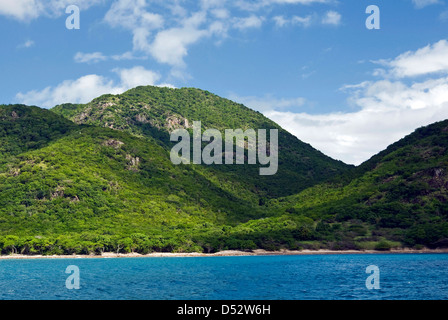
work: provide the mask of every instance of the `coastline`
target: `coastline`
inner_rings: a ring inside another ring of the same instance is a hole
[[[259,249],[248,252],[246,251],[229,250],[212,253],[199,253],[195,252],[191,253],[180,253],[158,252],[147,254],[129,253],[125,254],[108,252],[101,255],[26,255],[20,254],[4,255],[0,255],[0,260],[21,259],[77,259],[100,258],[140,258],[163,257],[225,257],[248,256],[271,256],[294,255],[323,255],[346,254],[413,254],[436,253],[448,253],[448,248],[442,249],[429,249],[425,248],[420,250],[408,249],[392,249],[387,251],[369,250],[342,250],[338,251],[321,249],[322,250],[292,250],[270,251]]]

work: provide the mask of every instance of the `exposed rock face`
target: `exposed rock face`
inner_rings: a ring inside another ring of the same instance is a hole
[[[434,178],[436,178],[436,179],[442,176],[444,172],[443,168],[438,168],[434,169]]]
[[[167,117],[165,127],[170,131],[171,131],[178,129],[186,129],[190,128],[189,122],[186,118],[174,115]]]
[[[124,143],[118,140],[112,139],[110,139],[106,141],[103,144],[103,145],[112,147],[116,149],[117,149],[123,145]]]
[[[132,157],[131,155],[127,154],[126,156],[126,160],[130,161],[129,162],[127,169],[128,170],[136,172],[139,171],[139,167],[140,159],[139,157]]]
[[[87,108],[84,112],[81,112],[78,116],[74,117],[73,121],[78,124],[81,124],[86,122],[85,120],[89,118],[90,114],[91,108]]]
[[[109,108],[116,105],[116,103],[111,101],[107,102],[105,102],[90,106],[78,115],[73,118],[73,121],[78,124],[86,123],[90,120],[98,119],[98,118],[103,116],[108,108]]]
[[[138,114],[136,117],[136,121],[142,123],[147,124],[145,123],[150,123],[150,122],[147,118],[145,114]]]
[[[64,192],[65,188],[62,186],[57,186],[54,192],[52,193],[51,194],[51,198],[52,200],[56,198],[60,198],[64,197]]]

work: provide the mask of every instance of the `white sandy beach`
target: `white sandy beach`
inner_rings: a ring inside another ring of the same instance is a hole
[[[208,257],[231,256],[256,256],[279,255],[308,255],[343,254],[378,254],[409,253],[448,253],[448,249],[423,249],[419,250],[407,249],[394,249],[387,251],[363,250],[343,250],[339,251],[329,250],[305,250],[297,251],[291,250],[269,251],[258,249],[250,252],[233,250],[228,250],[215,253],[179,253],[157,252],[144,255],[136,253],[131,253],[125,254],[108,252],[101,255],[23,255],[19,254],[3,255],[0,256],[0,260],[9,259],[59,259],[94,258],[139,258],[162,257]]]

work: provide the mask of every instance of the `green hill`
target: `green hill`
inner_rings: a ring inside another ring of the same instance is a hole
[[[179,107],[180,102],[173,103],[171,93],[179,100],[186,99],[188,108],[193,109],[199,96],[211,96],[212,102],[204,101],[201,107],[189,116],[202,120],[204,127],[224,129],[233,125],[238,128],[280,128],[260,114],[242,106],[199,90],[191,89],[174,90],[149,87],[141,87],[119,96],[103,96],[86,105],[65,105],[49,110],[19,105],[0,107],[1,144],[0,175],[0,247],[2,252],[39,253],[82,253],[108,251],[166,251],[219,250],[228,243],[239,248],[258,246],[253,243],[230,239],[215,245],[220,235],[228,233],[242,223],[265,218],[275,214],[261,204],[268,198],[284,192],[289,187],[291,191],[303,189],[308,185],[347,170],[348,166],[327,157],[285,132],[281,133],[280,148],[291,149],[290,143],[300,146],[296,153],[280,159],[280,168],[285,158],[289,168],[279,170],[279,177],[259,183],[258,166],[207,166],[173,165],[168,157],[170,148],[169,133],[175,126],[180,115],[171,111],[170,104]],[[299,152],[312,156],[323,167],[315,169],[319,176],[313,177],[311,164],[298,175],[289,170],[303,164],[297,156]],[[231,110],[241,120],[236,124],[223,122],[225,114]],[[109,99],[121,99],[105,117],[100,114],[106,105],[111,107]],[[152,105],[153,100],[160,102],[150,109],[152,113],[146,114],[139,103],[143,100]],[[86,121],[79,121],[74,114],[75,109],[84,120],[85,112],[90,112]],[[99,111],[89,111],[91,106],[98,107]]]
[[[216,226],[232,225],[267,215],[267,210],[244,199],[251,196],[241,187],[233,192],[226,192],[227,185],[211,178],[193,166],[174,166],[171,162],[167,151],[150,138],[138,138],[125,132],[71,123],[49,111],[33,107],[13,106],[3,106],[1,124],[4,129],[0,137],[6,146],[18,145],[10,152],[3,151],[0,163],[0,235],[4,236],[0,243],[5,251],[29,253],[38,252],[52,252],[59,253],[80,250],[85,253],[94,248],[101,251],[104,246],[96,247],[103,237],[109,239],[106,248],[117,250],[120,246],[117,241],[130,241],[136,237],[146,240],[145,250],[188,250],[197,249],[190,240],[193,235]],[[234,189],[238,183],[231,183]]]
[[[0,106],[0,161],[5,159],[7,155],[15,155],[29,150],[38,149],[44,146],[48,145],[48,143],[61,137],[77,126],[70,121],[61,116],[57,115],[50,111],[36,107],[30,107],[22,105],[16,105],[14,106]]]
[[[448,246],[448,119],[417,130],[348,173],[329,182],[312,187],[296,195],[272,201],[271,205],[287,213],[303,215],[312,218],[316,223],[314,239],[328,246],[358,248],[369,243],[377,245],[380,241],[387,248],[384,241],[389,240],[389,244],[398,243],[410,246],[426,246],[433,247]]]
[[[169,140],[169,133],[175,128],[186,128],[191,130],[193,121],[201,121],[203,130],[211,128],[220,130],[224,134],[224,129],[279,129],[279,169],[276,175],[270,176],[260,176],[258,166],[214,166],[206,168],[208,173],[220,177],[224,176],[243,185],[260,198],[291,195],[336,175],[345,172],[352,167],[332,159],[299,140],[260,113],[252,110],[244,106],[202,90],[189,88],[177,89],[163,88],[147,86],[135,88],[120,95],[107,95],[100,97],[85,105],[76,105],[68,104],[57,106],[51,110],[79,124],[87,124],[104,127],[127,132],[138,137],[152,137],[168,150],[174,145]]]
[[[396,143],[358,167],[349,166],[328,157],[299,140],[262,115],[241,105],[197,89],[174,89],[151,87],[139,87],[120,95],[105,95],[83,105],[64,104],[48,110],[20,105],[0,106],[0,253],[48,254],[95,253],[105,252],[197,251],[212,252],[227,249],[247,249],[263,248],[268,250],[309,248],[354,249],[389,249],[393,247],[448,247],[448,155],[448,120],[422,128]],[[279,129],[279,170],[275,176],[259,176],[259,165],[173,165],[168,154],[173,144],[169,139],[169,133],[176,128],[191,128],[192,121],[201,120],[203,129]]]

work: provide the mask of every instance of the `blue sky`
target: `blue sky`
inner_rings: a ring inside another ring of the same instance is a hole
[[[120,93],[138,85],[156,85],[176,87],[197,87],[244,104],[265,114],[301,139],[334,158],[357,165],[420,126],[448,118],[448,3],[444,0],[347,0],[226,0],[163,0],[0,0],[0,34],[2,41],[0,53],[0,104],[22,103],[49,108],[63,102],[84,103],[104,93]],[[381,30],[368,30],[365,26],[368,5],[376,5],[380,8]],[[66,29],[66,7],[73,4],[80,8],[80,30]]]

